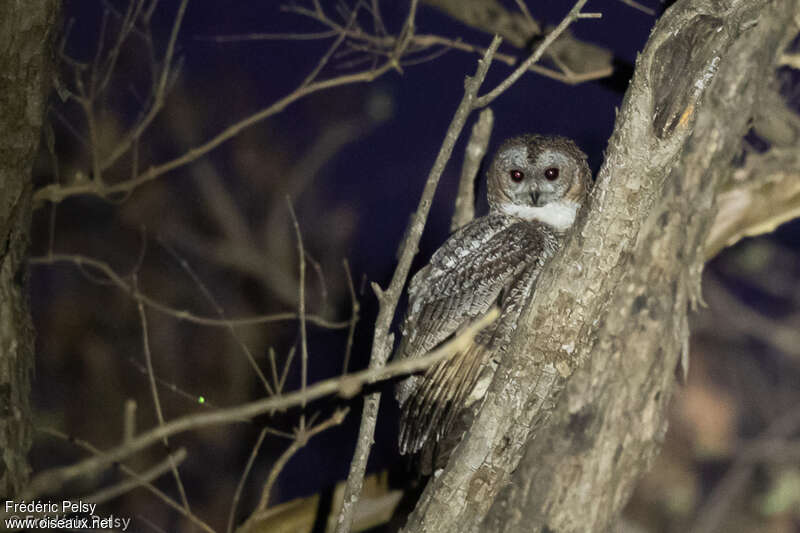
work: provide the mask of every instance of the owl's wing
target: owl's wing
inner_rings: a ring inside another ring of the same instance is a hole
[[[454,333],[457,329],[484,314],[497,299],[499,293],[512,273],[514,266],[504,260],[523,246],[524,235],[512,231],[512,227],[527,225],[510,223],[507,216],[490,215],[475,220],[455,233],[434,253],[428,265],[419,271],[410,281],[408,309],[402,328],[403,337],[396,356],[402,358],[424,355]]]
[[[537,266],[544,245],[542,232],[529,223],[516,222],[496,230],[494,226],[485,227],[479,232],[481,237],[466,242],[463,234],[456,234],[438,250],[427,267],[415,276],[410,289],[409,313],[404,326],[404,336],[398,351],[402,357],[416,357],[427,353],[463,327],[484,314],[497,302],[502,290],[514,290],[515,280],[528,279],[533,266]],[[418,376],[413,376],[399,385],[397,395],[402,407],[400,439],[400,453],[414,453],[420,450],[431,434],[437,441],[446,433],[458,411],[475,385],[486,357],[493,349],[493,337],[499,326],[510,318],[505,305],[499,319],[475,339],[471,346]],[[487,221],[478,218],[473,224],[473,232]]]

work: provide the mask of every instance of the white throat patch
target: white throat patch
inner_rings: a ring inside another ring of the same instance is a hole
[[[524,219],[529,221],[536,220],[558,231],[565,231],[574,223],[579,206],[576,202],[565,200],[553,202],[541,207],[525,206],[504,203],[499,206],[500,211],[508,215]]]

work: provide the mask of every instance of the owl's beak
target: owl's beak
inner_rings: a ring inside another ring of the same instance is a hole
[[[534,190],[530,192],[530,196],[532,201],[532,205],[538,207],[539,194],[538,190]]]

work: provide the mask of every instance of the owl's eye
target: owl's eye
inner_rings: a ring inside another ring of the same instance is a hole
[[[511,172],[510,170],[510,175],[511,179],[515,182],[521,182],[524,178],[524,174],[522,171],[518,170],[512,170]]]
[[[551,181],[552,181],[556,180],[559,176],[559,169],[556,167],[550,167],[545,170],[544,173],[545,178]]]

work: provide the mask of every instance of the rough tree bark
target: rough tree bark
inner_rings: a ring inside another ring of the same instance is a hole
[[[49,39],[55,28],[58,1],[53,0],[31,0],[26,2],[0,1],[0,451],[0,494],[7,498],[17,494],[28,478],[29,468],[26,456],[32,440],[30,404],[30,376],[33,366],[33,334],[27,304],[25,261],[30,229],[31,205],[31,176],[34,157],[39,141],[48,90],[51,80]]]
[[[729,195],[737,190],[750,194],[750,200],[735,206],[725,219],[757,229],[759,190],[790,182],[799,172],[773,169],[771,182],[746,167],[734,173],[743,137],[767,100],[773,101],[776,60],[798,29],[792,23],[800,13],[797,0],[686,0],[677,2],[661,17],[636,65],[636,71],[621,108],[591,200],[574,233],[542,277],[507,358],[501,364],[479,416],[445,469],[431,479],[405,530],[410,532],[491,531],[603,531],[613,524],[639,477],[655,457],[666,429],[666,409],[688,345],[688,312],[701,301],[700,278],[708,250],[735,239],[737,231],[715,228],[718,204],[729,205]],[[797,130],[782,139],[793,144],[782,161],[797,161]],[[797,201],[785,208],[783,219],[797,214]],[[797,200],[797,186],[790,193]]]

